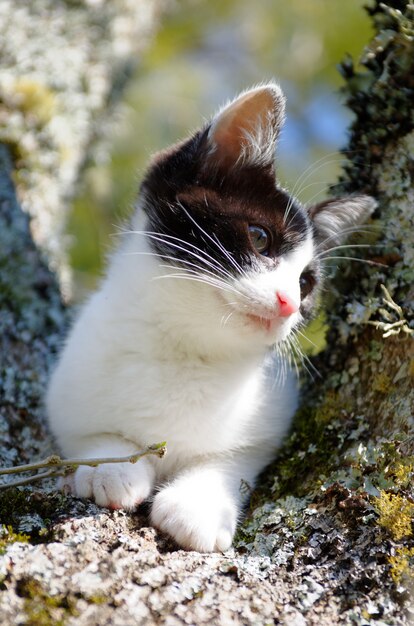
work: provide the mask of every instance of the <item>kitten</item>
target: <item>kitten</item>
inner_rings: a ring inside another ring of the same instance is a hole
[[[225,551],[231,544],[245,494],[240,488],[242,479],[253,486],[257,476],[274,455],[288,429],[299,400],[295,377],[273,347],[282,344],[312,313],[321,280],[320,253],[341,241],[344,233],[371,213],[375,201],[366,196],[329,200],[306,209],[276,183],[274,164],[275,144],[284,119],[285,100],[281,88],[272,83],[246,91],[220,111],[211,122],[187,140],[155,156],[144,179],[131,230],[125,234],[99,290],[88,300],[71,332],[51,380],[46,400],[50,425],[64,454],[77,457],[124,456],[152,443],[167,440],[168,454],[164,459],[146,458],[138,462],[77,468],[71,483],[76,496],[94,499],[98,505],[132,510],[152,494],[151,522],[185,548],[206,551]]]

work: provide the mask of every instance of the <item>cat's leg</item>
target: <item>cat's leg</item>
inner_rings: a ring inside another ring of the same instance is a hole
[[[227,550],[231,545],[243,503],[246,499],[246,489],[243,481],[253,485],[257,475],[271,457],[267,453],[257,456],[257,449],[254,455],[239,455],[225,461],[221,460],[214,463],[204,463],[195,465],[179,474],[168,484],[162,487],[154,499],[151,512],[151,522],[156,527],[173,537],[177,543],[186,549],[204,552]]]
[[[81,466],[68,479],[64,479],[62,486],[70,489],[73,494],[79,497],[92,499],[99,505],[114,509],[126,509],[131,510],[135,508],[150,495],[154,485],[155,471],[154,467],[146,457],[134,463],[111,463],[99,465],[95,467]],[[138,447],[132,443],[114,435],[104,435],[90,438],[80,441],[71,447],[71,455],[75,454],[77,458],[106,458],[127,456],[137,452]]]

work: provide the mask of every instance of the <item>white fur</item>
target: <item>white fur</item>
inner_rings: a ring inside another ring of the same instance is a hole
[[[81,497],[93,497],[99,505],[133,509],[158,486],[152,507],[152,523],[171,535],[185,548],[204,551],[223,550],[230,546],[244,497],[240,490],[241,479],[253,484],[257,475],[272,458],[287,430],[297,405],[296,381],[289,369],[275,356],[269,356],[269,347],[286,336],[300,314],[278,319],[276,289],[282,289],[298,302],[300,274],[312,256],[312,240],[287,255],[275,269],[256,270],[230,284],[227,290],[179,276],[179,270],[165,268],[156,256],[151,255],[147,238],[140,233],[141,219],[135,225],[137,232],[126,235],[120,250],[113,257],[108,274],[101,287],[87,302],[73,328],[51,380],[47,396],[47,406],[51,427],[64,454],[71,456],[123,456],[154,442],[167,441],[168,453],[164,459],[148,458],[134,465],[122,464],[78,469],[72,482],[72,490]],[[261,325],[261,320],[271,318],[270,326]]]

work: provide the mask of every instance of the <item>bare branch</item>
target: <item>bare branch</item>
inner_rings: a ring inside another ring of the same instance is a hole
[[[34,463],[6,468],[0,468],[0,475],[20,474],[30,471],[34,471],[39,472],[31,476],[7,483],[0,484],[0,490],[6,488],[25,485],[47,478],[57,476],[61,476],[74,471],[80,466],[83,465],[95,467],[102,464],[115,463],[135,463],[146,456],[153,455],[161,458],[167,453],[166,442],[149,445],[144,451],[139,451],[133,454],[123,457],[89,458],[91,459],[63,459],[57,455],[52,455],[44,460]],[[46,468],[46,471],[41,472],[37,471]]]
[[[383,338],[386,338],[392,335],[397,335],[401,332],[408,334],[406,335],[414,336],[414,330],[409,325],[408,321],[405,319],[403,310],[393,299],[385,285],[381,284],[380,286],[382,290],[384,303],[390,310],[397,314],[398,318],[396,321],[395,316],[384,308],[380,308],[379,312],[386,321],[376,320],[368,320],[366,324],[371,325],[378,329],[383,331]]]

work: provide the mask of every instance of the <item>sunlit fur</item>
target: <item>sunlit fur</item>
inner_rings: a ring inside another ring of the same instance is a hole
[[[285,357],[288,344],[295,350],[294,333],[312,314],[321,277],[321,257],[343,230],[368,215],[374,203],[364,196],[353,198],[348,212],[349,199],[332,201],[308,211],[277,185],[273,164],[269,160],[283,116],[283,101],[279,86],[267,85],[244,94],[222,110],[214,120],[191,139],[155,157],[143,182],[139,203],[129,228],[120,234],[120,242],[99,289],[84,306],[70,334],[53,375],[46,399],[51,428],[63,453],[75,457],[123,456],[154,442],[167,441],[168,455],[163,459],[146,458],[133,465],[126,463],[79,468],[66,482],[77,496],[94,499],[99,505],[132,510],[152,494],[151,522],[172,536],[182,547],[204,551],[225,550],[230,546],[247,490],[239,490],[242,479],[252,486],[258,474],[273,457],[287,431],[298,402],[296,379]],[[266,227],[270,236],[267,254],[258,254],[248,233],[250,224]],[[286,316],[281,315],[279,293],[287,297],[297,310]],[[229,141],[214,146],[216,127]],[[273,129],[262,129],[266,119]]]
[[[273,164],[275,145],[285,118],[285,98],[280,86],[274,83],[268,84],[264,83],[254,88],[242,92],[235,101],[229,102],[218,111],[209,129],[208,137],[210,153],[215,157],[217,148],[214,136],[220,124],[228,111],[233,112],[235,103],[242,107],[247,99],[253,99],[256,94],[265,93],[273,100],[273,106],[265,110],[255,121],[254,130],[247,126],[243,129],[240,148],[234,163],[237,168],[244,167],[248,165],[263,167]]]

